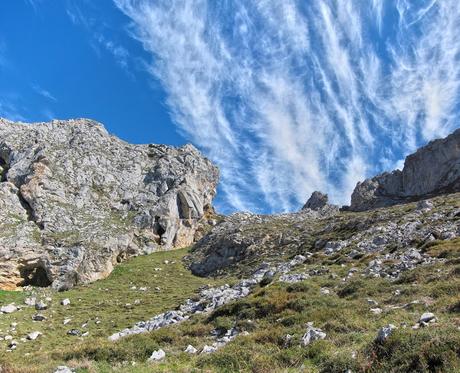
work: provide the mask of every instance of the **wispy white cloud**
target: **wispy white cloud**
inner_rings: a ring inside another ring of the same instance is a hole
[[[101,33],[94,33],[94,37],[98,44],[102,46],[105,50],[112,54],[116,61],[122,68],[127,69],[128,65],[129,53],[127,49],[122,46],[115,43],[114,41],[110,40]]]
[[[85,11],[75,2],[71,1],[67,3],[66,10],[67,15],[72,23],[77,26],[81,27],[89,33],[89,44],[97,55],[99,57],[101,57],[104,51],[112,55],[119,66],[125,70],[130,76],[131,74],[129,69],[130,57],[128,50],[122,45],[106,35],[109,34],[105,28],[106,24],[99,24],[96,18],[85,13]]]
[[[9,100],[4,98],[0,98],[0,118],[4,118],[15,121],[25,121],[24,117],[21,113],[21,109],[16,105]]]
[[[132,19],[132,33],[152,55],[151,74],[163,83],[174,119],[184,133],[221,167],[223,195],[229,208],[276,211],[297,209],[314,189],[328,191],[336,202],[348,202],[350,193],[357,181],[376,172],[399,165],[402,157],[424,142],[453,130],[459,117],[460,4],[453,0],[431,0],[386,2],[382,0],[360,1],[321,0],[313,2],[295,0],[237,0],[217,3],[209,0],[113,0],[119,9]]]
[[[44,89],[37,84],[32,84],[32,89],[38,94],[48,100],[51,101],[57,102],[57,100],[55,96],[51,94],[48,90]]]

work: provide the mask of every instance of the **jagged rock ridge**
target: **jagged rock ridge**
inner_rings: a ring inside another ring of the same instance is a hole
[[[382,174],[358,184],[353,194],[351,207],[340,211],[336,206],[328,204],[328,196],[315,191],[299,213],[267,216],[251,214],[235,214],[227,217],[194,246],[187,260],[193,273],[203,276],[220,274],[229,271],[237,271],[269,257],[285,256],[291,254],[305,254],[305,250],[331,255],[348,250],[350,259],[361,257],[370,253],[379,253],[373,268],[369,268],[369,273],[396,277],[402,270],[413,267],[414,262],[429,262],[429,258],[419,256],[416,243],[425,243],[437,239],[447,240],[458,237],[460,233],[456,220],[459,213],[455,205],[448,207],[438,207],[439,211],[428,218],[420,218],[421,213],[432,210],[435,200],[427,200],[415,207],[413,213],[394,213],[390,210],[375,213],[375,217],[365,219],[361,216],[347,210],[362,211],[425,199],[444,194],[460,191],[460,129],[446,138],[433,141],[413,154],[407,157],[403,171]],[[395,264],[383,269],[382,262],[390,258]],[[341,219],[357,216],[345,225]],[[408,249],[403,254],[396,249]],[[390,247],[395,251],[385,252]]]
[[[194,240],[201,223],[212,211],[211,205],[218,179],[218,170],[191,145],[175,148],[162,145],[132,145],[108,134],[101,124],[84,119],[31,124],[15,123],[0,118],[0,288],[10,289],[29,284],[66,289],[78,283],[85,283],[104,277],[110,273],[114,264],[128,256],[190,245]]]
[[[402,171],[396,170],[390,173],[384,173],[357,184],[351,198],[350,211],[363,211],[380,207],[384,207],[406,202],[414,201],[442,194],[460,191],[460,128],[450,135],[443,139],[434,140],[407,157]]]

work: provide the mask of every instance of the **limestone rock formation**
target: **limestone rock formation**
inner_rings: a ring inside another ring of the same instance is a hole
[[[358,183],[352,195],[350,211],[363,211],[376,208],[389,206],[400,203],[418,200],[442,194],[460,191],[460,128],[446,138],[433,141],[406,158],[403,170],[397,170],[390,173],[385,173]]]
[[[314,191],[311,196],[302,208],[302,210],[309,209],[316,211],[317,211],[329,204],[328,203],[328,195],[318,191]]]
[[[211,204],[218,180],[218,170],[191,145],[175,148],[162,145],[132,145],[110,135],[101,124],[85,119],[29,124],[11,122],[0,118],[0,289],[10,289],[29,284],[66,289],[78,283],[85,283],[107,276],[112,270],[114,265],[128,256],[190,245],[194,240],[198,228],[212,212]]]

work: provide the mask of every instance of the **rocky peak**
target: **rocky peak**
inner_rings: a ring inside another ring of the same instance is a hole
[[[403,170],[396,170],[390,173],[384,173],[357,184],[352,194],[350,210],[355,211],[363,211],[375,208],[389,206],[401,203],[419,200],[447,193],[460,192],[460,128],[445,138],[432,141],[412,154],[406,157]]]
[[[194,242],[197,229],[212,211],[212,202],[218,180],[218,169],[191,145],[175,148],[163,145],[137,145],[129,144],[109,134],[101,124],[85,119],[26,124],[0,119],[0,259],[3,263],[0,272],[0,288],[12,288],[24,284],[52,285],[58,288],[68,288],[77,283],[93,281],[110,273],[114,264],[126,257],[142,253],[187,246]]]
[[[302,210],[309,209],[316,211],[317,211],[328,205],[328,195],[323,193],[319,191],[314,191],[308,200],[302,208]]]

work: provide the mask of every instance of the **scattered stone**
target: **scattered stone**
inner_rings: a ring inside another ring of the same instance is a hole
[[[47,319],[44,315],[40,314],[36,314],[32,316],[32,320],[35,321],[45,321]]]
[[[371,313],[376,314],[380,314],[382,313],[382,309],[380,308],[371,308],[370,311]]]
[[[71,319],[69,318],[63,320],[63,325],[66,325],[71,322]]]
[[[35,306],[36,300],[36,298],[34,297],[27,297],[26,299],[25,297],[24,303],[29,306]]]
[[[330,295],[330,293],[331,293],[329,289],[325,288],[320,288],[320,294],[325,295]]]
[[[61,301],[61,305],[64,306],[70,305],[71,301],[70,303],[70,299],[66,298]]]
[[[41,334],[42,336],[42,333],[37,331],[33,331],[35,332],[32,332],[27,335],[27,339],[30,340],[36,340]]]
[[[432,202],[428,200],[422,200],[418,202],[416,208],[418,210],[424,211],[428,211],[432,209],[434,207]]]
[[[8,304],[10,305],[3,306],[0,308],[0,312],[4,313],[5,314],[10,314],[14,312],[18,311],[18,307],[17,307],[13,304]]]
[[[435,322],[436,320],[436,318],[434,314],[429,312],[423,313],[419,320],[419,323],[424,323]]]
[[[213,346],[211,346],[205,345],[201,351],[201,354],[206,354],[213,353],[213,352],[217,351],[217,347]]]
[[[378,332],[376,339],[377,342],[382,343],[388,338],[397,327],[396,326],[392,324],[388,324],[388,325],[381,328]]]
[[[273,282],[276,272],[271,270],[265,272],[261,281],[260,280],[260,285],[263,286],[265,286]]]
[[[166,357],[166,353],[161,349],[158,350],[153,352],[148,361],[158,361],[162,360]]]
[[[82,334],[82,332],[80,330],[76,329],[72,329],[67,332],[67,335],[74,336],[81,336]]]
[[[288,334],[283,337],[283,346],[284,348],[288,348],[291,347],[293,338],[293,336],[289,334]]]
[[[303,346],[306,346],[313,342],[317,340],[325,339],[326,337],[326,333],[324,333],[321,329],[313,327],[313,322],[312,324],[311,322],[307,324],[307,330],[305,334],[304,334],[302,338],[302,342]]]
[[[378,306],[378,302],[372,299],[367,299],[367,303],[372,306]]]
[[[46,310],[48,308],[47,304],[42,301],[40,301],[35,304],[35,309],[38,310]]]
[[[280,282],[291,283],[297,283],[305,280],[309,278],[309,275],[304,273],[299,273],[301,274],[284,274],[280,276],[279,280]]]
[[[55,369],[54,373],[73,373],[74,371],[75,370],[68,368],[70,367],[64,366],[58,366],[56,370]]]
[[[188,345],[186,349],[183,351],[189,354],[196,354],[198,350],[194,347],[192,345]]]

